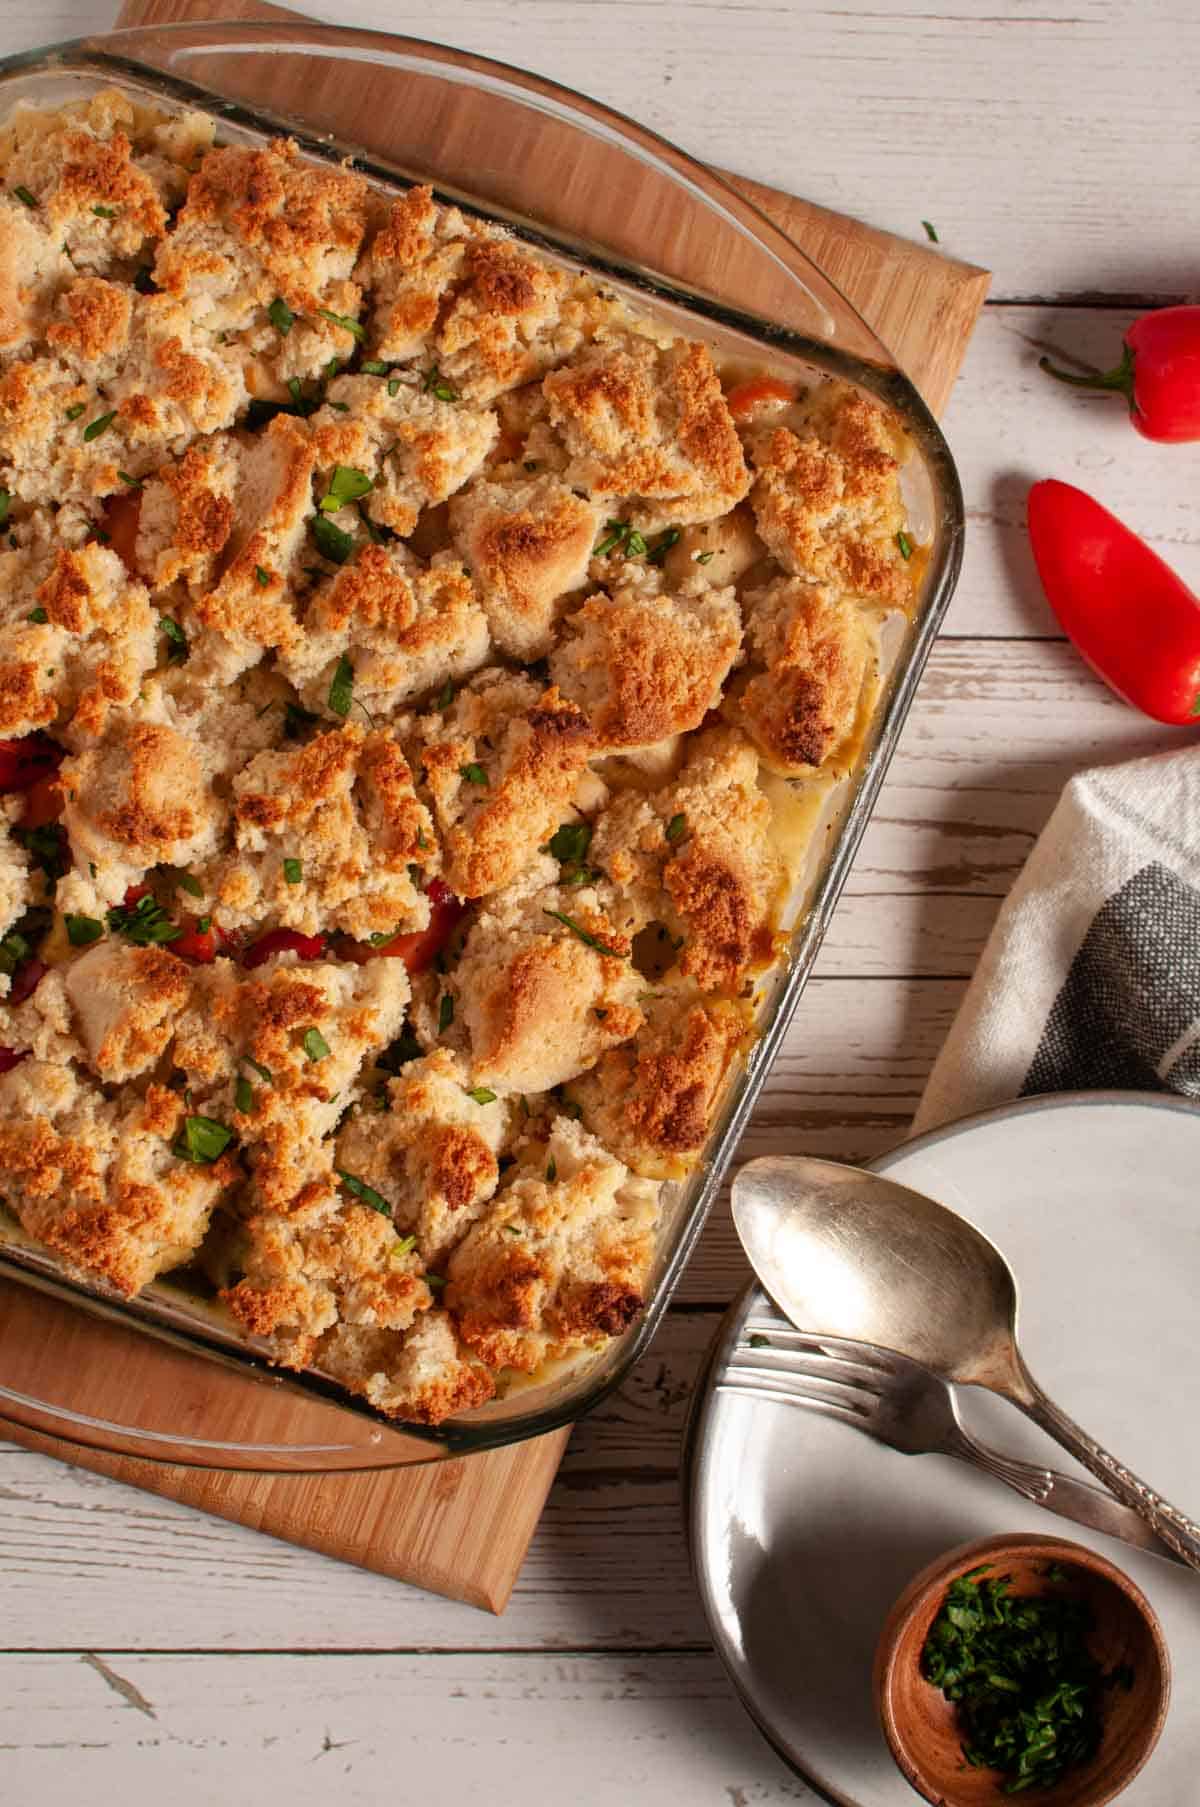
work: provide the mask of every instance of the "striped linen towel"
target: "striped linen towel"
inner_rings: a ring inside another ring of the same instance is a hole
[[[1200,1098],[1200,748],[1193,746],[1111,768],[1083,771],[1069,783],[1001,911],[926,1089],[913,1126],[914,1133],[1019,1096],[1071,1090],[1166,1090]]]

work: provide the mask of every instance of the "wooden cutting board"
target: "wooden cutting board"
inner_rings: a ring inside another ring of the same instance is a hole
[[[488,1454],[382,1473],[326,1477],[217,1473],[110,1456],[19,1429],[6,1433],[29,1447],[382,1573],[500,1612],[505,1606],[569,1434],[565,1431]],[[944,408],[988,287],[988,273],[773,189],[730,175],[730,182],[800,244],[843,290],[893,351],[935,412]],[[239,1410],[248,1440],[260,1435],[280,1411],[280,1393],[10,1283],[0,1281],[0,1375],[17,1387],[30,1352],[52,1349],[65,1374],[107,1377],[118,1370],[130,1395],[184,1401],[194,1422],[201,1422],[214,1391],[240,1388]],[[283,16],[283,9],[249,0],[125,0],[118,26]],[[298,1441],[320,1441],[329,1409],[300,1400],[288,1404],[289,1429]],[[362,70],[335,78],[346,84],[344,136],[352,141],[363,113]],[[277,103],[279,64],[267,58],[263,81]],[[100,1411],[107,1387],[98,1382],[95,1406]],[[376,123],[372,147],[386,150]],[[321,106],[328,111],[331,95],[324,85]]]

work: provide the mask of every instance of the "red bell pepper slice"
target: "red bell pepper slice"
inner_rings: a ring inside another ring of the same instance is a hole
[[[274,955],[283,952],[295,952],[301,960],[317,960],[324,954],[326,944],[324,935],[307,936],[286,928],[277,928],[268,932],[245,949],[241,957],[243,965],[249,969],[256,968]]]
[[[24,961],[16,970],[12,978],[10,989],[5,1000],[8,1005],[14,1006],[23,1002],[31,996],[48,970],[47,964],[35,957]]]
[[[1175,725],[1200,722],[1200,600],[1148,545],[1086,493],[1061,481],[1045,480],[1034,484],[1028,497],[1028,523],[1033,552],[1045,594],[1065,632],[1088,663],[1120,697],[1158,721]]]
[[[1080,388],[1118,393],[1126,397],[1133,426],[1143,436],[1158,443],[1181,443],[1200,439],[1200,305],[1182,305],[1155,310],[1138,318],[1125,332],[1122,361],[1109,372],[1084,376],[1065,371],[1045,356],[1039,367],[1060,381]]]
[[[430,880],[426,888],[431,906],[430,922],[424,930],[400,934],[380,946],[350,940],[337,943],[338,957],[361,963],[375,957],[400,958],[410,974],[415,975],[429,968],[448,941],[454,929],[465,913],[466,907],[440,879]]]
[[[64,749],[44,734],[37,732],[19,739],[0,739],[0,794],[29,791],[41,779],[52,776],[57,770],[64,756]]]
[[[209,964],[214,961],[217,949],[217,931],[211,926],[203,932],[196,925],[185,929],[181,935],[169,943],[169,951],[194,964]]]
[[[30,1050],[16,1050],[5,1047],[0,1047],[0,1074],[8,1072],[29,1056]]]

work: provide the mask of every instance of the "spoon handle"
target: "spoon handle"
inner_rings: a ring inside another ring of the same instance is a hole
[[[1029,1394],[1028,1399],[1009,1394],[1025,1413],[1100,1480],[1113,1495],[1135,1511],[1186,1564],[1200,1570],[1200,1527],[1167,1501],[1107,1451],[1066,1414],[1042,1390],[1021,1363]]]

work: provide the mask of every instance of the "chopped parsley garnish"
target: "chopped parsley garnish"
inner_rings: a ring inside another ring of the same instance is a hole
[[[44,875],[47,891],[52,893],[58,880],[66,872],[68,864],[68,845],[65,829],[58,823],[49,823],[35,828],[15,830],[16,836],[26,848]]]
[[[647,543],[643,535],[628,522],[610,518],[605,524],[605,533],[592,550],[594,556],[603,557],[620,548],[626,557],[638,557],[647,553]]]
[[[172,1146],[172,1152],[179,1158],[197,1164],[211,1164],[220,1158],[233,1138],[233,1132],[228,1126],[214,1119],[201,1115],[195,1115],[184,1118],[179,1138]]]
[[[34,209],[37,205],[36,199],[26,186],[19,184],[12,190],[16,196],[27,208]]]
[[[267,587],[270,582],[270,574],[262,565],[255,565],[255,575],[256,581],[260,587]]]
[[[388,365],[380,359],[364,359],[359,366],[361,373],[383,376],[387,374]]]
[[[327,1057],[330,1052],[329,1045],[318,1029],[311,1027],[304,1032],[302,1044],[305,1053],[310,1061],[315,1062]]]
[[[921,1673],[956,1705],[964,1758],[973,1766],[1000,1771],[1003,1794],[1053,1787],[1070,1768],[1088,1760],[1098,1748],[1102,1732],[1102,1692],[1121,1675],[1106,1676],[1089,1648],[1093,1617],[1085,1601],[1059,1592],[1013,1595],[1010,1576],[987,1577],[985,1564],[951,1583],[921,1653]]]
[[[912,543],[907,534],[902,530],[896,533],[896,542],[902,556],[906,561],[911,558],[913,551]]]
[[[397,396],[402,385],[400,379],[393,377],[387,382],[387,392],[390,398]]]
[[[82,435],[84,442],[91,442],[103,434],[111,425],[116,418],[116,410],[112,410],[94,419],[84,430]]]
[[[348,655],[343,654],[340,658],[331,681],[328,697],[328,706],[332,712],[343,718],[348,716],[353,700],[353,667]]]
[[[169,917],[152,893],[146,893],[131,906],[116,906],[107,912],[107,922],[109,928],[137,945],[156,945],[168,943],[179,938],[183,932]]]
[[[548,843],[548,851],[562,863],[577,863],[583,861],[587,853],[593,831],[587,822],[562,824],[551,837]]]
[[[11,977],[22,963],[29,958],[32,952],[31,944],[25,936],[14,929],[5,934],[0,941],[0,972]]]
[[[168,642],[168,662],[179,662],[187,658],[189,645],[186,634],[180,624],[170,616],[161,615],[159,625]]]
[[[273,1084],[273,1076],[270,1069],[258,1062],[248,1055],[244,1055],[240,1058],[247,1065],[268,1085]]]
[[[686,816],[682,813],[677,813],[668,823],[665,830],[665,837],[669,843],[674,843],[680,840],[686,832]]]
[[[450,1027],[454,1019],[454,998],[448,993],[443,993],[440,1002],[438,1024],[439,1032],[443,1032]]]
[[[192,896],[199,897],[203,896],[203,886],[194,876],[186,872],[180,872],[177,877],[177,883],[180,889]]]
[[[485,771],[477,762],[471,762],[459,768],[461,777],[466,781],[476,786],[489,787],[489,781]]]
[[[426,1273],[424,1277],[427,1287],[434,1292],[441,1291],[447,1284],[445,1276],[433,1273]]]
[[[26,618],[30,623],[39,624],[45,624],[48,620],[47,612],[43,607],[39,606],[33,609]]]
[[[921,223],[930,242],[936,243],[940,243],[938,232],[932,223],[928,219],[923,219]]]
[[[553,1183],[557,1178],[557,1166],[553,1155],[547,1163],[545,1174],[546,1181]]]
[[[655,540],[648,553],[648,562],[660,566],[664,563],[667,554],[681,537],[681,530],[676,527],[670,527],[663,531]]]
[[[392,1207],[381,1194],[356,1175],[342,1169],[334,1169],[348,1192],[361,1202],[382,1215],[390,1218],[392,1214]]]
[[[11,501],[11,494],[6,490],[0,489],[0,528],[7,523]]]
[[[317,309],[318,316],[348,332],[360,341],[365,340],[366,334],[365,329],[356,319],[324,309]]]
[[[482,1086],[467,1088],[467,1095],[482,1106],[495,1101],[497,1094],[489,1088]]]
[[[426,375],[423,385],[424,392],[431,392],[437,399],[448,403],[460,400],[459,392],[441,375],[438,365],[434,364]]]
[[[65,418],[69,421],[73,421],[77,419],[84,413],[86,404],[81,402],[71,406],[65,410]]]
[[[320,500],[318,506],[322,513],[335,513],[345,504],[356,500],[370,491],[373,486],[372,479],[363,472],[353,467],[338,465],[333,470],[327,493]]]
[[[302,880],[302,863],[299,859],[290,857],[283,860],[283,870],[285,881],[290,885],[300,884]]]
[[[288,304],[281,298],[278,297],[272,301],[267,310],[268,318],[280,335],[286,337],[294,324],[295,316]]]
[[[453,701],[456,693],[454,684],[451,679],[447,679],[435,702],[435,707],[440,711],[444,711],[449,708]]]
[[[586,945],[606,956],[617,958],[624,957],[619,951],[605,944],[586,930],[571,917],[565,913],[544,908],[543,913],[559,921],[577,938]]]
[[[117,210],[114,208],[98,204],[93,206],[92,211],[95,216],[110,220],[117,217]]]
[[[235,1102],[237,1110],[244,1114],[250,1113],[254,1105],[254,1089],[247,1078],[239,1074],[235,1086]]]
[[[88,946],[103,937],[104,925],[100,920],[84,915],[67,913],[64,918],[69,944],[77,947]]]
[[[309,531],[320,553],[327,559],[339,565],[344,564],[350,556],[354,547],[354,536],[339,527],[323,513],[319,512],[309,520]]]
[[[139,490],[143,488],[143,484],[141,480],[122,470],[118,470],[118,474],[119,480],[129,488]]]
[[[196,928],[198,933],[202,935],[206,935],[212,927],[212,919],[211,915],[204,915],[197,919]]]

